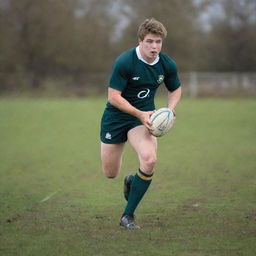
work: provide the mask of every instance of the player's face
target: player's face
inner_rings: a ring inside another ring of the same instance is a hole
[[[162,47],[162,40],[161,36],[153,34],[147,34],[144,38],[143,40],[139,40],[139,46],[140,52],[144,60],[145,59],[148,63],[152,63],[156,58],[160,52]]]

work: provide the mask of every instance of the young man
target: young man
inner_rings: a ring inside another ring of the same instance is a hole
[[[103,172],[109,178],[115,178],[118,174],[120,170],[125,142],[128,140],[131,145],[137,153],[140,165],[138,171],[135,175],[127,175],[124,181],[124,195],[127,201],[127,204],[121,217],[120,225],[128,229],[137,229],[141,228],[135,223],[134,216],[135,210],[148,188],[152,179],[157,158],[157,139],[150,134],[151,125],[150,118],[155,109],[154,98],[156,90],[163,82],[168,90],[168,106],[173,112],[180,99],[181,95],[180,83],[175,62],[170,58],[164,54],[160,53],[163,40],[166,36],[167,32],[163,24],[152,18],[144,21],[140,26],[138,32],[138,37],[139,45],[135,48],[129,50],[120,55],[115,61],[110,78],[108,92],[108,102],[101,121],[101,156]]]

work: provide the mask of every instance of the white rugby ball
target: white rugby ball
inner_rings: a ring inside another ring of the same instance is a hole
[[[160,137],[167,133],[170,130],[174,123],[175,119],[174,113],[168,108],[161,108],[157,110],[151,115],[150,120],[152,123],[152,127],[151,125],[152,130],[150,131],[152,135],[153,135],[156,137]]]

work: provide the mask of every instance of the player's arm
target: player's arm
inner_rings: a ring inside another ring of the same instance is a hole
[[[181,97],[181,93],[182,93],[181,87],[178,87],[177,89],[171,92],[168,92],[168,106],[174,113],[175,115],[175,108],[179,101]]]
[[[132,106],[126,99],[121,96],[121,91],[112,88],[108,88],[108,100],[112,105],[116,107],[120,110],[136,117],[149,129],[151,129],[151,126],[152,124],[149,119],[150,117],[153,113],[153,111],[141,111],[138,109]]]

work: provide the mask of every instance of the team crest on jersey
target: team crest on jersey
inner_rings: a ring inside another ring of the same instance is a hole
[[[157,82],[159,83],[157,84],[161,84],[163,82],[164,78],[164,76],[163,75],[159,75],[158,78]]]

